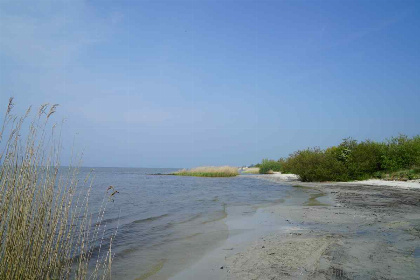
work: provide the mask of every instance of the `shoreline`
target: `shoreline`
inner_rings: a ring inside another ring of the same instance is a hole
[[[278,172],[273,173],[275,174],[263,174],[253,175],[254,178],[263,179],[280,183],[285,184],[296,184],[313,187],[337,185],[344,186],[360,185],[365,186],[374,186],[393,187],[407,189],[420,189],[420,180],[399,181],[395,181],[376,179],[371,179],[358,181],[338,182],[304,182],[300,181],[298,176],[294,174],[282,174]],[[242,176],[247,176],[246,174]]]
[[[369,279],[373,278],[396,279],[419,279],[420,271],[420,183],[373,180],[353,182],[333,182],[313,183],[301,182],[287,174],[271,174],[269,175],[241,175],[263,180],[268,180],[286,185],[299,185],[307,195],[305,197],[291,198],[286,202],[259,208],[251,215],[245,213],[240,209],[229,209],[225,222],[229,230],[229,237],[222,245],[209,252],[189,267],[183,270],[170,279],[217,279],[342,279]]]

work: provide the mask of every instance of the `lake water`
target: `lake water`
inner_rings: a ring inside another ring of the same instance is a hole
[[[109,203],[103,221],[107,226],[109,234],[119,227],[116,239],[113,245],[115,256],[112,269],[113,273],[113,279],[144,279],[158,271],[161,279],[167,278],[199,258],[207,251],[227,238],[228,231],[223,221],[227,214],[227,207],[248,206],[251,213],[259,206],[280,202],[288,195],[292,187],[253,178],[249,176],[240,176],[229,178],[210,178],[152,175],[156,173],[170,173],[177,169],[115,168],[94,168],[95,179],[93,185],[90,203],[93,208],[98,208],[107,189],[111,184],[119,192],[115,197],[114,202]],[[92,168],[81,168],[80,177],[84,178]]]

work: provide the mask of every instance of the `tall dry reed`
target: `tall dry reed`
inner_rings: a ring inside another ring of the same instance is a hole
[[[101,207],[93,216],[89,210],[89,198],[93,176],[88,176],[79,183],[79,160],[64,171],[60,167],[61,133],[56,131],[56,126],[49,123],[58,105],[42,105],[29,122],[31,107],[22,118],[12,114],[13,102],[12,97],[9,101],[0,131],[0,279],[109,279],[111,274],[112,253],[111,248],[114,235],[110,238],[110,243],[104,241],[105,228],[101,223],[108,199],[105,197]],[[97,220],[92,227],[92,219]],[[95,259],[92,259],[95,247]],[[81,188],[80,183],[87,187]]]
[[[242,171],[242,173],[251,174],[259,174],[259,172],[260,168],[256,167],[251,167],[253,168],[247,168]]]

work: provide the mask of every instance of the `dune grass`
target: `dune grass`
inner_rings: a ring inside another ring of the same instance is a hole
[[[246,168],[243,172],[242,170],[242,173],[249,174],[259,174],[260,172],[260,168],[258,167],[254,167],[250,168]]]
[[[94,217],[89,211],[89,198],[92,176],[87,177],[83,182],[79,182],[78,176],[79,168],[70,166],[65,173],[60,168],[60,135],[55,133],[55,125],[48,124],[58,105],[42,105],[28,126],[27,119],[31,116],[29,108],[23,117],[12,116],[13,99],[10,98],[3,123],[0,130],[0,279],[110,279],[112,258],[111,246],[114,234],[108,243],[104,241],[105,226],[101,224],[107,201],[106,197]],[[94,243],[96,248],[94,260],[92,256]],[[97,222],[92,227],[92,220]],[[87,187],[82,187],[81,183]]]
[[[373,177],[376,178],[380,179],[393,181],[397,180],[398,181],[402,181],[415,180],[420,179],[420,167],[416,167],[409,169],[405,169],[391,172],[383,171],[379,171],[373,174]]]
[[[225,166],[219,166],[221,167],[213,166],[207,166],[205,167],[198,167],[190,169],[183,169],[176,172],[171,175],[186,176],[208,177],[233,177],[239,175],[238,169],[237,167]]]

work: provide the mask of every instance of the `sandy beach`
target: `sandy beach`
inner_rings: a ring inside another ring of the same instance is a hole
[[[172,279],[400,279],[420,279],[420,185],[419,181],[398,182],[374,180],[340,183],[306,183],[298,181],[294,175],[272,174],[274,175],[248,175],[263,180],[267,180],[297,187],[302,195],[295,197],[293,191],[285,201],[252,209],[241,207],[233,207],[227,210],[226,224],[229,230],[229,236],[222,245],[207,253],[188,268],[175,275]]]

